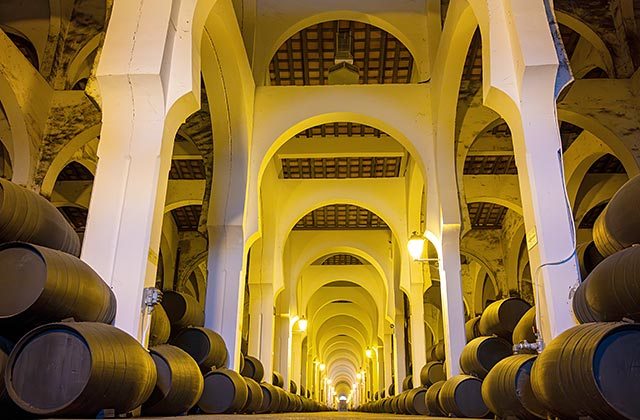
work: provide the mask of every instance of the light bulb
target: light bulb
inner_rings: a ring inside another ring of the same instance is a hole
[[[308,326],[308,322],[303,316],[302,318],[298,320],[298,326],[299,330],[303,332],[306,331],[306,330]]]
[[[425,242],[425,238],[416,232],[414,232],[408,242],[408,249],[409,253],[413,260],[419,260],[422,256]]]

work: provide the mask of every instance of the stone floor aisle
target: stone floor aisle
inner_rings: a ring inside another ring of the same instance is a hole
[[[330,412],[326,413],[289,413],[277,414],[255,415],[198,415],[183,417],[155,418],[152,420],[184,419],[193,420],[315,420],[330,419],[335,420],[344,419],[363,420],[372,419],[377,420],[396,419],[415,420],[419,419],[450,420],[450,418],[418,416],[397,415],[364,413],[346,412]]]

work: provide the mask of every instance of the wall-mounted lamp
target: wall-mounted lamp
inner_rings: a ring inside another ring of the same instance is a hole
[[[423,254],[425,242],[426,238],[414,231],[411,236],[409,240],[407,245],[410,256],[412,257],[413,261],[420,262],[428,263],[433,262],[437,265],[440,259],[436,258],[421,258]]]
[[[298,327],[298,328],[301,332],[305,332],[308,326],[308,322],[304,316],[303,316],[297,321]]]
[[[361,380],[362,378],[362,377],[361,373],[357,373],[356,376],[357,380]]]
[[[321,372],[325,370],[326,369],[326,365],[323,363],[322,362],[319,366],[319,369]]]
[[[367,348],[365,352],[366,357],[370,359],[372,358],[373,354],[372,350],[369,348]]]

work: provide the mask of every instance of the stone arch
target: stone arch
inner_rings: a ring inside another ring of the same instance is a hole
[[[35,156],[32,156],[31,137],[28,130],[27,117],[22,109],[14,91],[5,76],[0,74],[0,103],[5,112],[11,133],[11,140],[10,144],[6,143],[4,145],[9,153],[12,164],[13,174],[12,181],[22,185],[28,185],[34,164]]]
[[[81,132],[68,142],[55,156],[53,160],[50,164],[42,181],[41,188],[41,194],[47,197],[51,196],[57,177],[64,167],[71,161],[74,154],[86,144],[100,135],[101,125],[100,123]]]
[[[564,25],[578,33],[590,43],[600,54],[607,68],[603,69],[610,75],[615,75],[615,69],[611,53],[601,37],[587,24],[571,14],[556,9],[555,13],[558,23]]]

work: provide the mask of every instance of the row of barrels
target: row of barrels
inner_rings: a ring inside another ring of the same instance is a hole
[[[210,414],[233,413],[265,413],[291,411],[315,411],[325,409],[307,398],[289,393],[268,383],[260,383],[224,367],[213,367],[203,374],[203,367],[211,363],[211,357],[193,358],[195,346],[178,347],[185,341],[175,340],[172,345],[162,344],[151,348],[149,352],[127,333],[107,324],[87,322],[66,322],[43,325],[29,332],[17,343],[9,355],[3,354],[1,367],[4,374],[3,396],[8,396],[19,409],[36,416],[65,416],[94,417],[107,408],[117,414],[128,413],[140,406],[143,414],[169,416],[198,412]],[[200,331],[207,329],[188,327],[185,331],[195,330]],[[210,350],[209,354],[222,353]]]
[[[3,336],[15,342],[28,331],[38,326],[67,319],[81,321],[111,323],[116,315],[116,299],[110,288],[94,270],[78,258],[80,247],[78,235],[60,212],[46,199],[34,192],[0,178],[0,263],[3,268],[3,274],[0,278],[0,288],[4,291],[0,296],[0,327]]]
[[[593,244],[588,244],[583,253],[583,281],[577,289],[573,299],[573,308],[576,316],[581,323],[596,322],[617,322],[625,319],[640,323],[640,245],[640,217],[635,206],[640,193],[640,176],[636,176],[623,185],[614,195],[597,219],[593,231]]]

